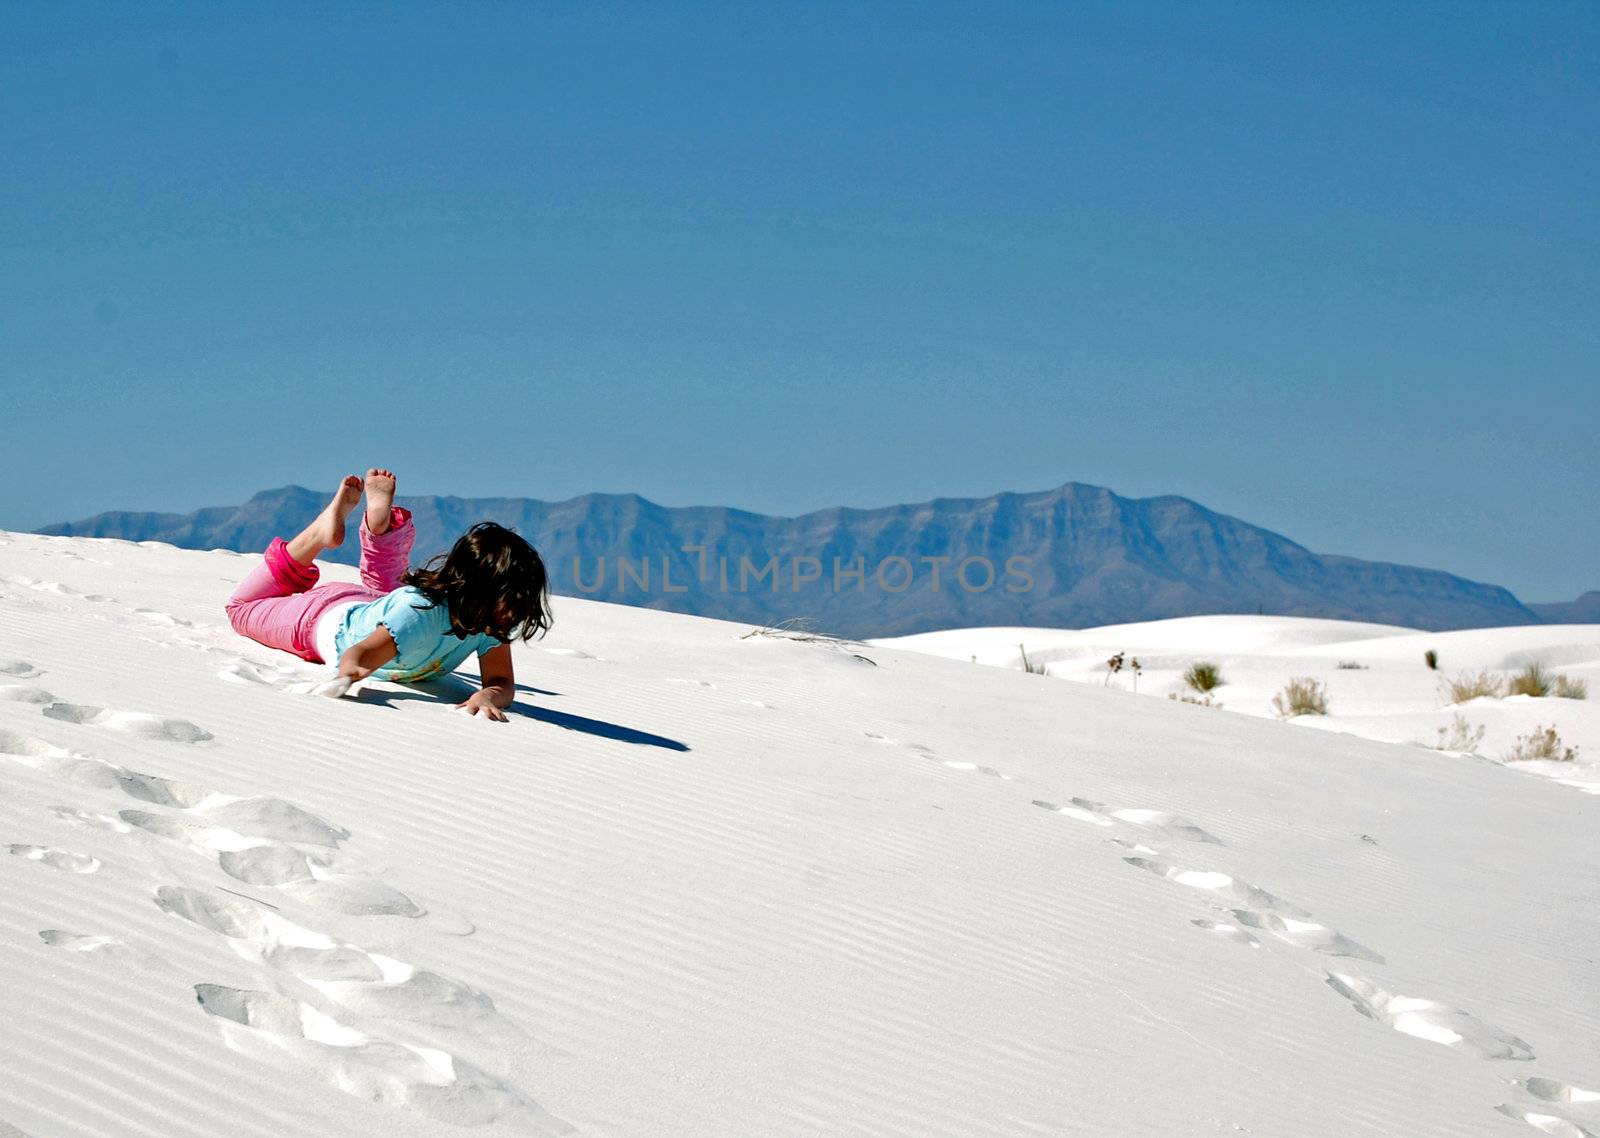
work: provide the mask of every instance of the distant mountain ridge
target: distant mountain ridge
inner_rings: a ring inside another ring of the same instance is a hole
[[[1540,616],[1545,623],[1558,624],[1577,624],[1600,623],[1600,590],[1589,590],[1571,602],[1531,603],[1526,606]]]
[[[589,494],[557,503],[524,498],[402,497],[419,530],[415,561],[444,549],[471,523],[488,518],[516,528],[541,549],[555,592],[757,624],[804,618],[820,630],[863,639],[985,624],[1073,628],[1212,613],[1246,612],[1362,620],[1436,630],[1544,623],[1549,620],[1501,587],[1467,580],[1442,571],[1314,553],[1287,538],[1173,495],[1131,500],[1098,486],[1069,482],[1052,490],[861,509],[831,508],[793,517],[778,517],[721,507],[664,507],[633,494]],[[241,506],[206,508],[187,515],[117,512],[44,528],[40,533],[164,541],[185,548],[257,551],[276,535],[291,536],[324,506],[328,494],[294,486],[259,493]],[[327,559],[354,563],[355,536]]]

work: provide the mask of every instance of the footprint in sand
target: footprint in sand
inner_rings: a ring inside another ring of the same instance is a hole
[[[898,739],[873,732],[864,732],[866,737],[885,746],[899,747],[920,757],[953,770],[968,771],[979,773],[1006,781],[1017,781],[1015,777],[994,767],[964,760],[947,760],[939,758],[931,747],[918,743],[905,743]]]
[[[78,755],[40,738],[0,729],[0,758],[81,785],[104,788],[117,786],[116,773],[119,768],[99,760]]]
[[[898,746],[927,757],[933,756],[934,752],[932,748],[919,743],[904,743],[896,738],[872,732],[863,732],[866,737],[884,746]]]
[[[1430,1000],[1393,994],[1368,981],[1349,975],[1328,973],[1326,983],[1350,1002],[1359,1013],[1401,1033],[1447,1046],[1479,1058],[1525,1061],[1535,1058],[1526,1042],[1467,1013]]]
[[[108,936],[96,936],[72,933],[62,930],[42,930],[37,934],[46,945],[63,949],[67,951],[88,953],[103,950],[119,943],[115,938]]]
[[[1533,1097],[1544,1102],[1590,1105],[1600,1103],[1600,1091],[1586,1090],[1558,1080],[1536,1076],[1520,1080],[1513,1080],[1514,1084],[1520,1087]]]
[[[336,1004],[362,1014],[452,1028],[481,1024],[496,1014],[489,996],[439,975],[297,925],[269,910],[239,898],[186,887],[162,886],[154,899],[159,908],[229,939],[239,952],[305,983]]]
[[[1224,939],[1243,944],[1256,949],[1261,948],[1261,941],[1237,925],[1229,922],[1206,918],[1196,918],[1191,921],[1193,925],[1211,932]]]
[[[1386,963],[1385,958],[1333,929],[1313,921],[1284,917],[1272,912],[1259,912],[1248,910],[1233,910],[1230,915],[1243,927],[1264,932],[1287,944],[1329,955],[1360,959],[1379,964]]]
[[[223,794],[199,784],[186,783],[118,768],[117,784],[128,796],[150,803],[202,815],[206,820],[265,839],[335,848],[350,837],[350,832],[286,801],[268,796],[239,797]]]
[[[154,835],[186,846],[214,860],[227,875],[247,884],[272,887],[311,906],[350,915],[416,918],[425,915],[426,910],[402,892],[372,877],[334,872],[330,867],[328,855],[309,855],[286,843],[250,836],[197,819],[123,809],[119,816],[124,823]]]
[[[114,817],[79,808],[58,805],[50,807],[50,812],[56,817],[64,821],[97,829],[126,834],[132,832],[132,827]]]
[[[61,583],[47,580],[24,577],[10,578],[13,583],[36,591],[53,593],[61,596],[76,597],[95,603],[105,603],[114,602],[115,598],[103,594],[87,593]]]
[[[551,1134],[570,1133],[573,1129],[497,1078],[444,1051],[381,1039],[349,1026],[307,1004],[277,993],[237,989],[203,982],[194,986],[197,998],[205,1012],[223,1023],[226,1043],[238,1052],[284,1051],[309,1066],[332,1085],[363,1100],[411,1109],[438,1120],[458,1125],[480,1125],[510,1121],[532,1133]]]
[[[162,611],[142,608],[131,609],[131,614],[149,623],[171,627],[195,628],[193,622]]]
[[[56,702],[42,708],[42,714],[51,719],[69,723],[93,726],[142,738],[187,743],[206,741],[214,737],[208,732],[187,720],[159,716],[140,712],[109,709],[96,706]]]
[[[95,956],[134,964],[144,968],[158,968],[166,966],[160,958],[133,949],[116,937],[100,935],[81,934],[59,929],[40,930],[37,935],[46,946],[68,952]]]
[[[1596,1133],[1568,1119],[1536,1110],[1530,1110],[1506,1102],[1494,1108],[1500,1113],[1526,1123],[1545,1134],[1560,1138],[1600,1138]]]
[[[60,870],[80,874],[91,874],[102,868],[103,862],[92,856],[39,845],[23,844],[9,844],[8,853]]]
[[[574,659],[589,660],[601,660],[601,658],[581,649],[571,648],[545,648],[544,651],[550,654]]]
[[[251,684],[277,688],[295,680],[300,674],[292,669],[257,663],[238,658],[228,660],[218,674],[219,678],[230,683]]]
[[[13,702],[43,705],[56,701],[54,695],[44,689],[35,686],[19,684],[0,684],[0,702]]]
[[[1074,796],[1065,806],[1042,800],[1034,800],[1033,805],[1091,824],[1109,828],[1120,822],[1156,833],[1167,838],[1219,845],[1223,844],[1219,839],[1180,815],[1147,808],[1111,809],[1104,804]]]
[[[1000,779],[1004,781],[1015,781],[1014,777],[995,768],[988,766],[960,760],[936,760],[943,766],[955,770],[972,771]]]
[[[0,659],[0,676],[18,679],[29,679],[37,677],[43,673],[31,663],[21,660],[9,659]]]
[[[1310,916],[1306,911],[1260,888],[1221,872],[1186,868],[1161,857],[1132,856],[1122,859],[1128,864],[1189,888],[1210,892],[1222,898],[1243,904],[1252,909],[1265,910],[1303,919]]]

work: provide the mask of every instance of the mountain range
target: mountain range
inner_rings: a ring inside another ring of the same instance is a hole
[[[1363,620],[1432,630],[1600,620],[1600,592],[1566,604],[1525,605],[1506,589],[1435,570],[1312,552],[1287,538],[1181,497],[1124,498],[1103,487],[1071,482],[1047,491],[931,501],[871,509],[831,508],[789,518],[720,507],[664,507],[633,494],[589,494],[556,503],[527,498],[404,497],[418,529],[417,562],[443,549],[471,523],[488,518],[515,527],[542,551],[554,592],[763,625],[798,620],[819,631],[863,639],[959,627],[1004,625],[1073,628],[1212,613],[1257,613]],[[115,512],[41,529],[40,533],[160,541],[186,548],[260,551],[274,535],[291,536],[324,506],[327,493],[293,486],[258,493],[243,505],[207,508],[187,515]],[[358,549],[353,535],[326,559],[353,564]]]

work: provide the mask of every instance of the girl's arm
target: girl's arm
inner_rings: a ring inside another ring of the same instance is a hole
[[[458,706],[475,715],[480,709],[491,719],[507,721],[502,709],[512,706],[515,696],[514,670],[510,646],[502,644],[479,656],[478,660],[483,689]]]
[[[372,672],[393,660],[397,654],[397,645],[386,627],[380,625],[362,641],[352,646],[343,653],[338,663],[339,675],[353,682],[367,678]]]

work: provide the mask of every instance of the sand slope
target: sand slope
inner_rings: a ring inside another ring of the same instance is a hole
[[[1600,1012],[1593,946],[1600,937],[1600,800],[1486,763],[899,651],[750,638],[736,625],[562,598],[550,640],[517,651],[522,713],[503,726],[452,714],[453,691],[376,685],[351,702],[293,694],[316,671],[236,639],[221,622],[220,600],[248,560],[117,542],[7,535],[0,551],[0,1126],[39,1138],[249,1135],[1271,1135],[1337,1138],[1593,1132]]]
[[[1564,746],[1576,746],[1577,761],[1516,762],[1518,772],[1543,776],[1592,794],[1600,794],[1600,625],[1551,625],[1434,632],[1324,619],[1231,615],[1195,617],[1079,630],[1012,628],[960,629],[873,642],[1010,669],[1020,668],[1022,651],[1052,677],[1157,696],[1192,695],[1182,679],[1186,667],[1200,659],[1219,665],[1225,682],[1211,696],[1227,712],[1277,718],[1272,700],[1293,677],[1311,677],[1325,686],[1330,714],[1293,719],[1295,725],[1392,742],[1454,749],[1496,759],[1512,754],[1519,740],[1546,728],[1555,728]],[[1591,698],[1583,700],[1518,696],[1452,702],[1449,681],[1485,670],[1505,680],[1533,662],[1586,685]],[[1120,652],[1141,662],[1142,674],[1107,675],[1106,660]],[[1429,670],[1424,657],[1429,650],[1437,654],[1438,670]]]

